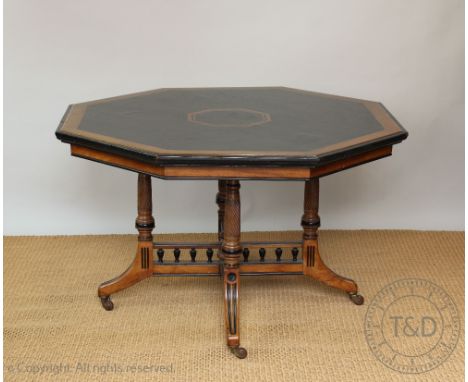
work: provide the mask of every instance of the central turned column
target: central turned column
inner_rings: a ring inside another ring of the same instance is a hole
[[[235,180],[227,180],[225,184],[224,217],[224,231],[221,248],[223,261],[225,321],[227,337],[227,345],[236,356],[243,359],[247,356],[247,352],[244,348],[240,347],[239,322],[239,309],[238,298],[240,275],[239,268],[242,248],[240,242],[240,196],[239,192],[240,186],[239,181]]]
[[[218,206],[218,241],[221,242],[223,238],[224,226],[224,211],[226,187],[226,181],[224,180],[218,180],[218,192],[216,196],[216,202]]]

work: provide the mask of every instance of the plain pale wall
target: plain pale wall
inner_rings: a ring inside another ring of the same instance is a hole
[[[55,139],[54,132],[68,104],[163,87],[256,86],[285,86],[381,101],[410,133],[408,140],[394,147],[394,156],[321,179],[321,212],[323,228],[390,228],[464,230],[464,2],[451,0],[214,1],[121,1],[6,0],[4,7],[4,96],[4,234],[11,235],[133,233],[136,213],[136,174],[72,157],[68,146]],[[217,184],[213,181],[167,181],[152,179],[157,232],[209,232],[217,229],[215,200]],[[303,186],[301,182],[246,182],[241,187],[243,230],[281,230],[300,229]]]

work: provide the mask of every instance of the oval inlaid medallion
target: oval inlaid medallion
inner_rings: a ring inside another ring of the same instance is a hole
[[[188,113],[188,121],[198,124],[215,127],[251,127],[264,124],[271,121],[270,114],[254,110],[239,108],[224,108],[222,109],[209,109]]]

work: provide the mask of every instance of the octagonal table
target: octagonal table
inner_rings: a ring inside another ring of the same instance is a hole
[[[320,224],[318,209],[320,177],[391,155],[393,145],[405,139],[408,134],[381,103],[280,87],[254,88],[207,88],[163,89],[70,105],[55,134],[60,140],[71,145],[72,155],[138,173],[138,214],[135,223],[139,233],[135,260],[123,274],[98,286],[98,294],[105,310],[113,310],[111,295],[153,275],[219,275],[223,276],[225,320],[228,346],[238,358],[245,358],[248,352],[239,345],[239,291],[241,275],[295,274],[308,276],[346,292],[354,303],[360,305],[363,300],[354,281],[337,275],[325,265],[319,253],[317,231]],[[153,242],[154,219],[152,213],[151,176],[166,179],[218,179],[218,241],[210,243],[175,243]],[[240,242],[240,181],[248,179],[305,181],[304,210],[302,217],[303,239],[299,242]],[[273,252],[273,260],[265,254]]]

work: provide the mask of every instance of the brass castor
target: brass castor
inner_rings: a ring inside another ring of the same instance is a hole
[[[247,350],[244,348],[237,346],[235,347],[230,347],[231,352],[238,358],[241,359],[243,359],[247,357]]]
[[[112,311],[114,307],[114,305],[110,298],[110,296],[102,296],[100,297],[101,303],[103,307],[106,311]]]
[[[357,305],[362,305],[364,302],[364,297],[361,295],[357,293],[349,293],[349,296],[352,302]]]

